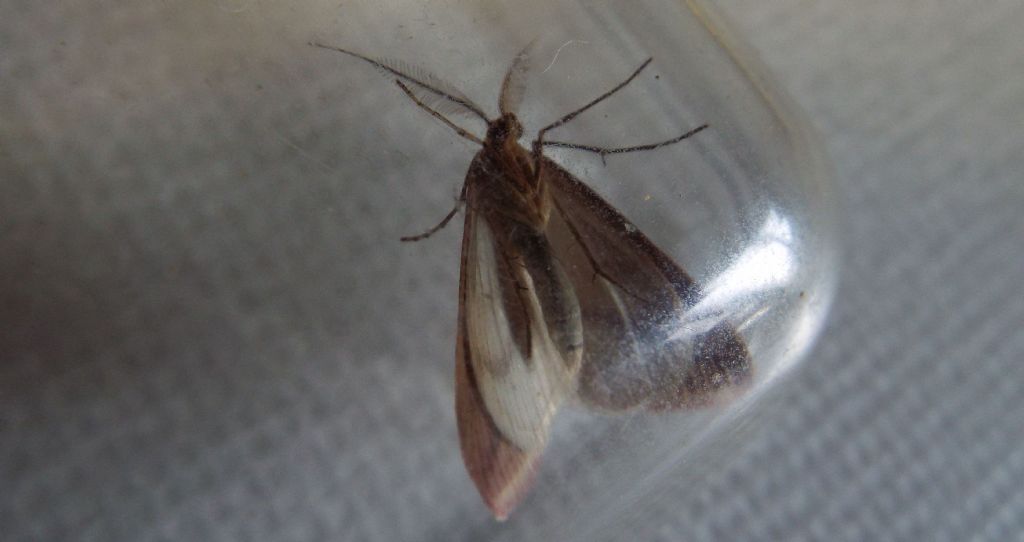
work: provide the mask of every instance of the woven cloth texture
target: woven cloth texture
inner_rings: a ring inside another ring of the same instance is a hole
[[[397,175],[338,184],[338,171],[363,169],[366,146],[402,138],[394,93],[380,96],[381,122],[351,127],[342,118],[324,113],[323,58],[303,49],[303,22],[274,11],[288,55],[245,49],[244,33],[270,31],[265,2],[37,2],[6,0],[0,24],[0,539],[9,540],[445,540],[446,527],[483,512],[463,473],[451,409],[450,362],[433,355],[451,351],[458,242],[453,231],[436,243],[399,246],[395,239],[431,223],[452,201],[454,188],[430,194],[408,193],[409,179]],[[787,385],[785,410],[724,469],[700,486],[676,495],[636,536],[642,540],[1024,540],[1024,103],[1024,2],[723,0],[718,3],[819,130],[836,168],[843,212],[843,273],[833,313],[818,345]],[[391,159],[410,172],[451,166],[408,154],[399,140]],[[369,134],[338,149],[329,134],[354,128]],[[433,510],[429,518],[394,515],[394,510]]]

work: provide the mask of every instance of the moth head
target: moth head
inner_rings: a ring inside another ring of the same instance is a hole
[[[507,141],[516,141],[523,135],[523,128],[520,122],[513,113],[507,112],[497,119],[489,123],[487,135],[487,140],[493,144],[500,146]]]

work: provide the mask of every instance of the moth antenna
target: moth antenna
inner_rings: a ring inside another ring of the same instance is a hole
[[[541,129],[538,133],[536,140],[533,142],[532,149],[535,164],[534,171],[535,181],[540,178],[541,173],[543,141],[546,132],[565,124],[584,112],[617,92],[634,80],[639,74],[644,69],[652,62],[653,58],[649,57],[626,79],[611,89],[585,105],[567,114],[556,121]]]
[[[499,97],[499,109],[502,114],[515,113],[522,101],[525,91],[526,75],[528,74],[532,58],[532,51],[536,38],[521,49],[512,62],[504,78]]]
[[[404,79],[432,93],[463,110],[474,114],[484,121],[488,121],[486,114],[466,96],[452,86],[429,73],[413,69],[403,65],[398,67],[393,66],[394,62],[376,59],[339,47],[316,42],[309,42],[309,45],[342,53],[364,61],[379,69]],[[407,73],[415,70],[415,74]],[[408,68],[403,72],[402,67]]]
[[[428,112],[433,116],[440,120],[455,131],[459,135],[478,144],[483,145],[483,141],[473,134],[457,125],[439,112],[433,109],[424,103],[414,94],[412,90],[398,79],[394,81],[416,105]]]
[[[542,146],[547,147],[551,147],[566,148],[599,154],[603,162],[607,155],[633,152],[651,150],[670,145],[680,142],[708,128],[709,124],[704,124],[678,136],[667,140],[654,143],[626,147],[610,148],[578,144],[559,141],[548,141],[542,142]]]

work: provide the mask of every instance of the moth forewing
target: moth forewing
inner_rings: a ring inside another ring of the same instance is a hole
[[[486,218],[487,208],[476,208],[466,215],[461,263],[456,379],[456,410],[461,446],[466,467],[485,502],[498,519],[504,519],[518,503],[529,486],[548,437],[551,420],[570,392],[580,363],[582,337],[578,307],[569,282],[553,260],[548,261],[546,270],[530,272],[544,256],[530,255],[539,249],[514,236],[498,240]],[[483,180],[470,174],[467,178],[467,196],[473,202]],[[572,342],[572,348],[559,347],[555,341]]]
[[[536,471],[543,447],[525,450],[520,448],[508,440],[497,427],[486,406],[477,383],[466,324],[467,269],[469,256],[473,217],[467,214],[463,243],[459,296],[458,332],[456,345],[455,394],[456,417],[462,455],[467,470],[485,503],[499,521],[505,519],[529,488]]]
[[[712,329],[680,334],[682,315],[700,299],[700,290],[687,273],[605,200],[559,165],[545,158],[542,178],[549,187],[555,206],[546,232],[566,268],[579,298],[584,326],[584,356],[576,393],[586,404],[606,410],[625,410],[641,406],[658,409],[695,406],[711,402],[718,391],[748,380],[749,358],[743,342],[729,324],[719,323]],[[681,334],[690,340],[678,340]]]
[[[514,249],[525,251],[530,248],[497,242],[488,223],[475,216],[470,232],[469,255],[464,269],[467,277],[464,303],[468,353],[474,372],[476,384],[488,413],[503,436],[522,450],[543,449],[552,418],[571,389],[579,361],[579,345],[565,357],[551,338],[569,336],[578,343],[582,342],[579,326],[579,310],[568,282],[558,283],[558,277],[543,273],[530,274],[526,256],[515,254]],[[557,297],[551,290],[570,289],[561,295],[569,304],[560,312],[555,303],[548,302],[543,308],[541,297]],[[549,326],[547,314],[556,322]]]

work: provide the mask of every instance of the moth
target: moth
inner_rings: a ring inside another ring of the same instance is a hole
[[[395,83],[415,104],[481,148],[471,161],[457,204],[436,227],[404,241],[422,240],[444,227],[464,204],[466,208],[460,269],[455,378],[456,419],[464,463],[484,502],[499,520],[507,518],[531,486],[556,413],[570,399],[600,411],[619,412],[634,409],[666,410],[705,405],[749,380],[751,362],[744,341],[733,325],[720,320],[693,323],[683,317],[701,298],[700,289],[687,273],[603,198],[543,152],[546,147],[560,147],[607,155],[653,150],[678,143],[708,128],[704,124],[671,139],[649,144],[610,148],[548,140],[544,137],[628,85],[651,63],[650,57],[617,86],[539,130],[529,149],[519,144],[524,128],[515,114],[524,93],[530,46],[516,55],[503,79],[498,102],[499,116],[492,119],[466,95],[429,73],[386,59],[375,59],[338,47],[315,43],[311,44],[358,58],[395,77]],[[449,115],[475,116],[487,124],[486,135],[482,139],[449,119]]]

